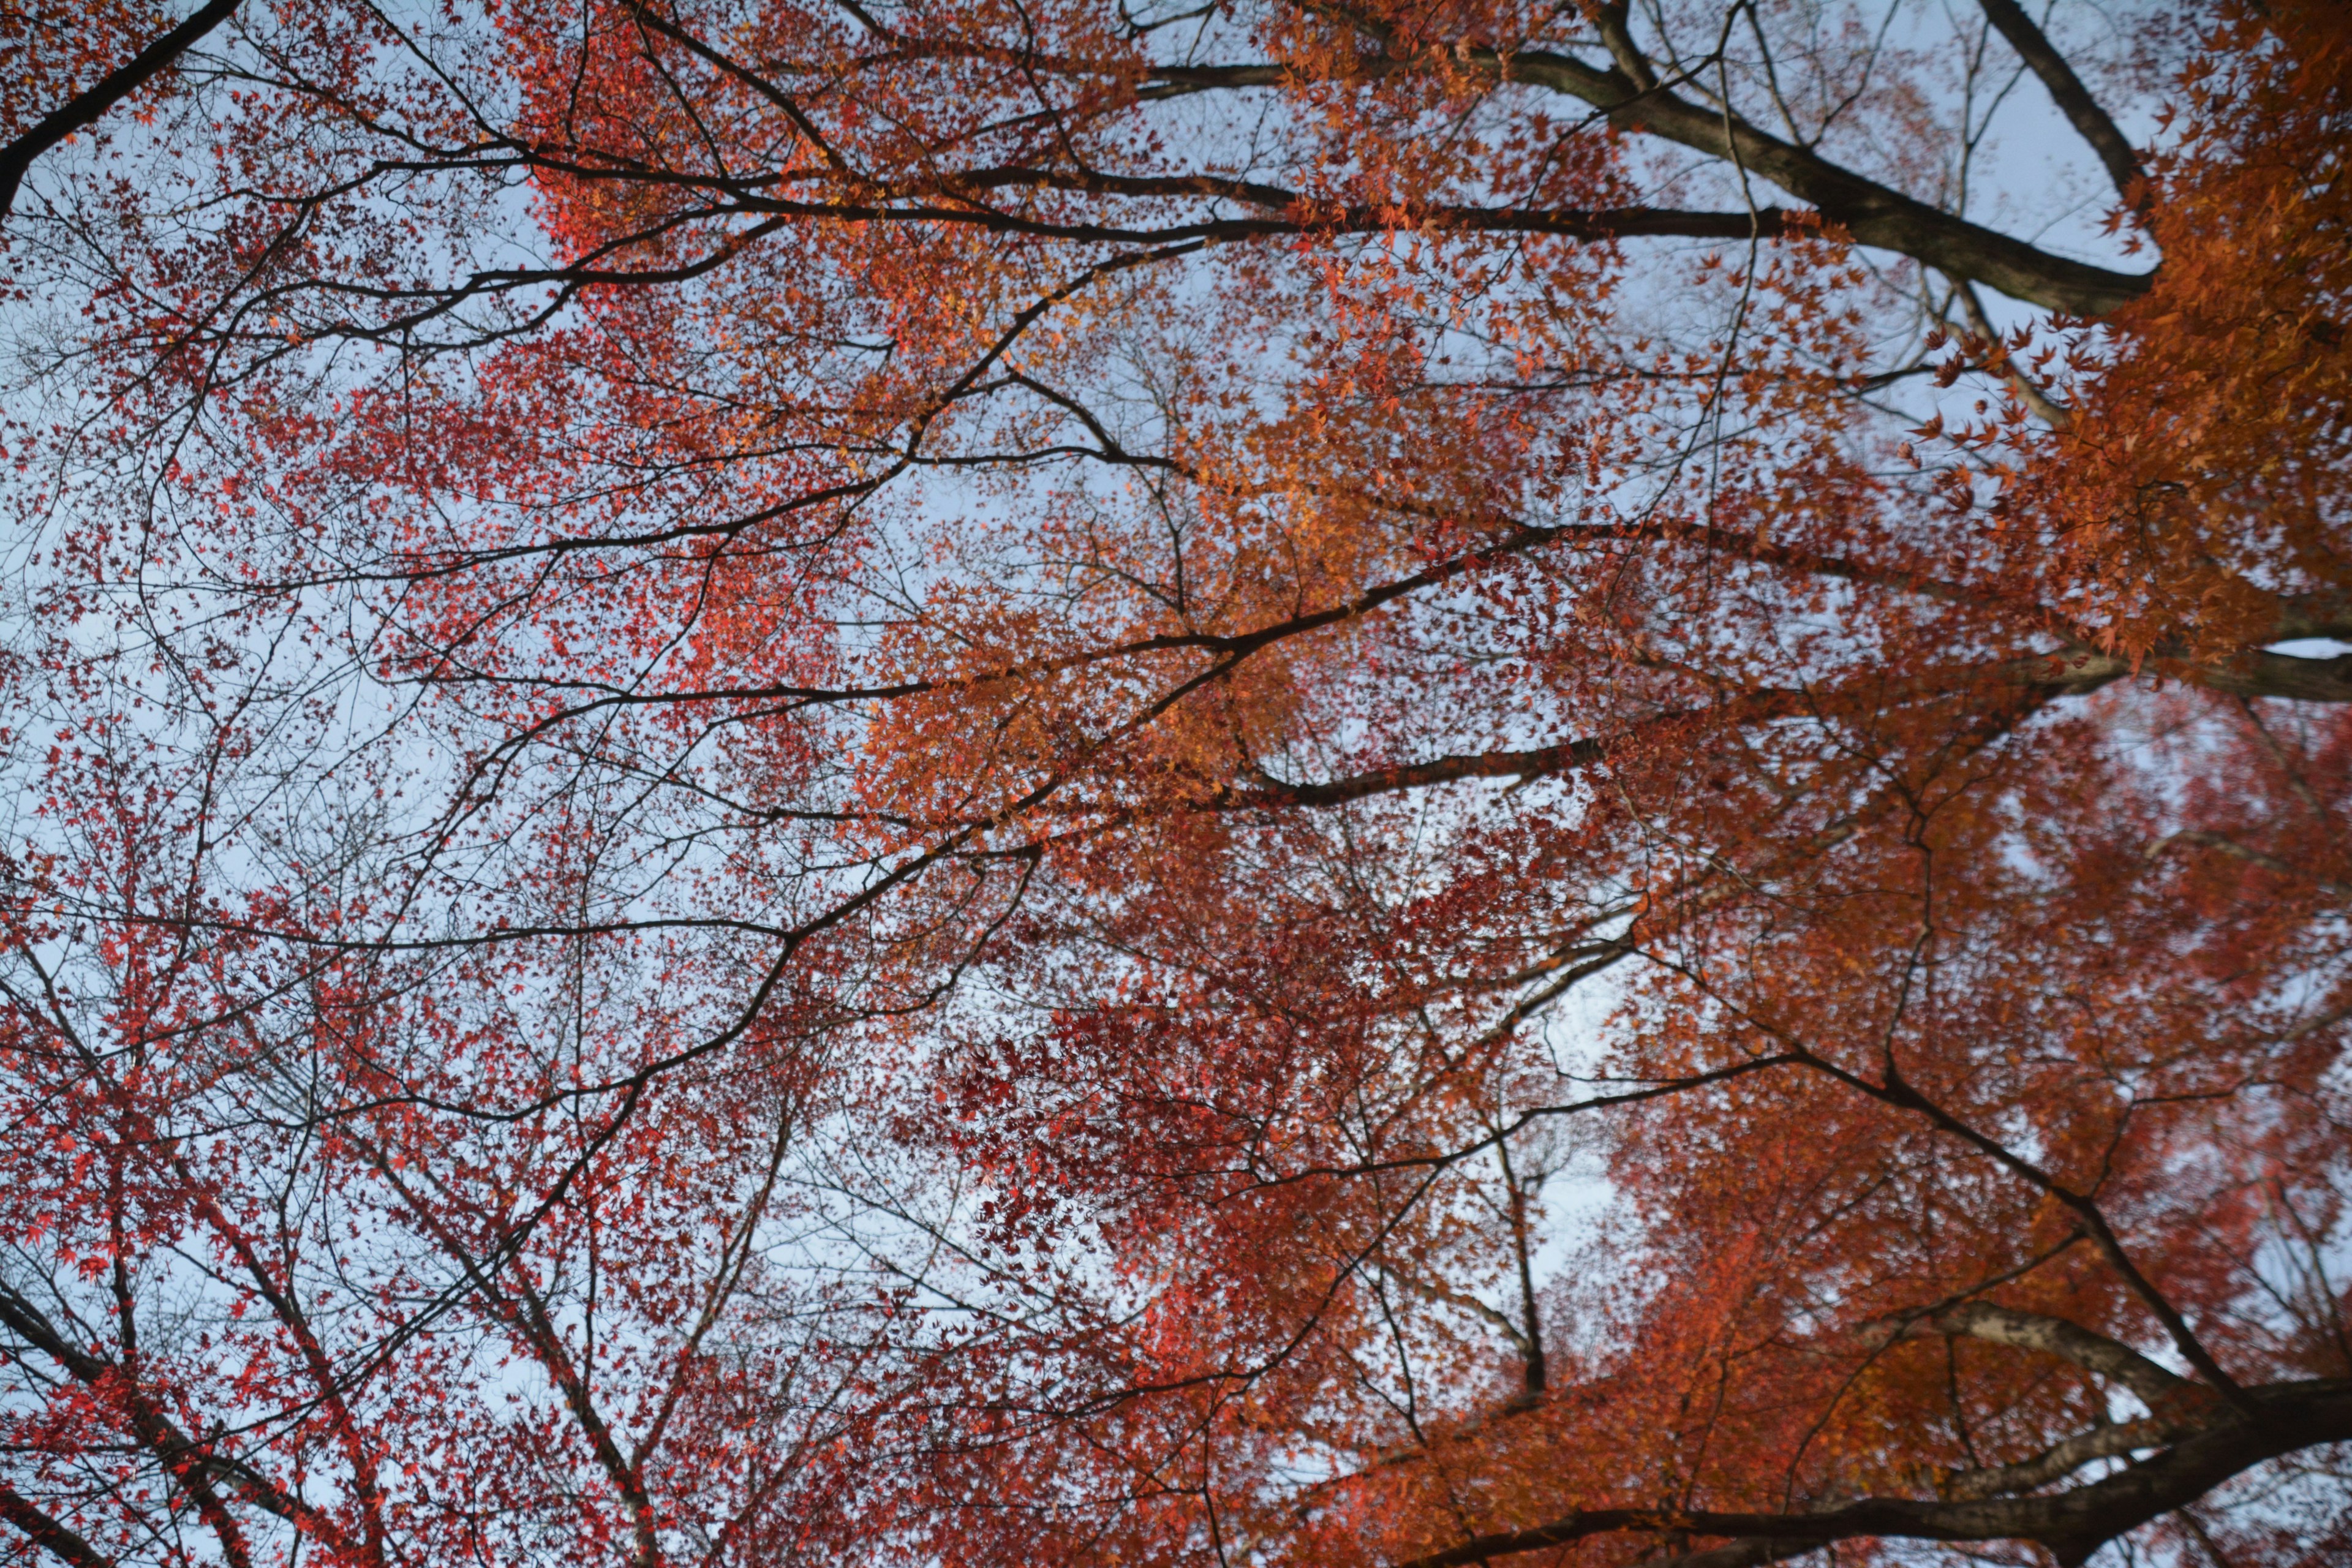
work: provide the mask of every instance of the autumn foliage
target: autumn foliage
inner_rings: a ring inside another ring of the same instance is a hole
[[[2352,21],[2326,0],[2022,8],[2012,0],[781,4],[745,0],[0,5],[9,594],[0,710],[0,1530],[12,1561],[136,1565],[559,1563],[1727,1568],[1781,1562],[2323,1565],[2352,1556]]]

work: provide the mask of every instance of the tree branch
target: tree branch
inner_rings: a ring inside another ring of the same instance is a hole
[[[186,50],[226,21],[237,10],[242,0],[210,0],[207,5],[124,64],[40,121],[0,150],[0,220],[9,216],[22,181],[35,158],[95,121],[110,109],[171,68]]]
[[[2188,828],[2156,838],[2142,854],[2150,863],[2158,860],[2176,844],[2189,844],[2205,847],[2294,881],[2306,881],[2336,899],[2352,899],[2352,886],[2315,872],[2308,865],[2295,866],[2277,857],[2241,844],[2222,833]]]
[[[1948,1478],[1944,1489],[1948,1498],[1981,1499],[2035,1489],[2063,1479],[2094,1459],[2124,1457],[2138,1450],[2166,1447],[2196,1429],[2182,1421],[2149,1418],[2095,1427],[2063,1439],[2035,1457],[2009,1465],[1958,1472]]]
[[[2096,102],[2063,57],[2015,0],[1979,0],[1989,20],[2045,86],[2055,104],[2099,156],[2119,194],[2138,205],[2146,205],[2145,190],[2134,191],[2146,178],[2136,153],[2105,110]]]
[[[2195,1385],[2125,1344],[2058,1318],[1978,1302],[1969,1302],[1937,1314],[1928,1321],[1938,1331],[2051,1354],[2125,1385],[2153,1410]]]
[[[1396,1568],[1456,1568],[1609,1534],[1676,1531],[1734,1538],[1729,1546],[1674,1561],[1689,1568],[1737,1568],[1764,1560],[1765,1547],[1807,1548],[1867,1536],[1950,1542],[2024,1541],[2043,1545],[2067,1568],[2081,1563],[2104,1542],[2195,1500],[2218,1485],[2269,1459],[2317,1445],[2352,1439],[2352,1380],[2265,1386],[2248,1390],[2259,1405],[2258,1419],[2226,1418],[2193,1434],[2144,1463],[2053,1496],[1935,1500],[1875,1496],[1817,1512],[1778,1514],[1673,1509],[1622,1508],[1578,1510],[1530,1529],[1479,1535],[1451,1548],[1407,1560]]]
[[[0,1516],[36,1544],[77,1568],[114,1568],[112,1561],[97,1552],[83,1537],[31,1502],[5,1482],[0,1482]]]
[[[2058,257],[1890,189],[1772,135],[1727,110],[1691,103],[1659,87],[1645,87],[1621,68],[1600,68],[1572,57],[1542,50],[1503,52],[1463,41],[1446,51],[1456,67],[1479,70],[1496,81],[1524,82],[1571,96],[1605,111],[1612,122],[1728,160],[1773,182],[1844,228],[1856,243],[1903,254],[1942,270],[1965,276],[2026,301],[2074,316],[2095,317],[2118,309],[2144,292],[2154,276],[2126,274]],[[1309,2],[1307,9],[1342,20],[1399,56],[1414,47],[1390,24],[1345,6]]]

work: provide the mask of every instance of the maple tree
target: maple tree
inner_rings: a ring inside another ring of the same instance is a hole
[[[2320,1563],[2352,1551],[2346,1224],[2352,661],[2345,495],[2352,25],[2319,0],[2149,5],[2126,19],[1980,4],[1205,5],[224,4],[5,14],[0,174],[16,357],[5,919],[0,1514],[16,1552],[79,1564],[441,1561],[1747,1564],[1795,1559]]]

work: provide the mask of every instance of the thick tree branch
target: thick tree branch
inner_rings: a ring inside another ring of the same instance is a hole
[[[1863,675],[1842,687],[1823,689],[1763,688],[1738,694],[1707,707],[1668,710],[1617,731],[1539,747],[1453,754],[1322,781],[1291,783],[1271,780],[1225,792],[1211,804],[1216,811],[1336,805],[1372,796],[1478,778],[1528,778],[1570,772],[1593,765],[1629,742],[1653,743],[1673,730],[1735,727],[1791,718],[1832,719],[1884,710],[1910,702],[2021,689],[2065,696],[2082,696],[2136,673],[2134,661],[2118,655],[2078,647],[1986,664],[1946,666],[1909,676]],[[2352,701],[2352,656],[2322,661],[2258,651],[2218,666],[2152,660],[2149,670],[2223,693],[2325,701]]]
[[[2043,1545],[2064,1565],[2079,1564],[2106,1542],[2196,1500],[2220,1484],[2266,1461],[2306,1447],[2352,1439],[2352,1381],[2270,1385],[2248,1390],[2259,1406],[2253,1418],[2224,1417],[2143,1463],[2057,1495],[1934,1500],[1876,1496],[1821,1511],[1780,1514],[1670,1509],[1614,1508],[1575,1511],[1529,1529],[1478,1536],[1452,1548],[1408,1560],[1397,1568],[1456,1568],[1609,1534],[1675,1531],[1734,1538],[1721,1563],[1699,1556],[1707,1568],[1762,1561],[1755,1542],[1777,1543],[1784,1550],[1868,1536],[1952,1542],[2023,1541]]]
[[[2055,256],[1887,188],[1763,132],[1738,117],[1686,102],[1668,92],[1641,90],[1617,72],[1599,70],[1571,58],[1538,52],[1495,61],[1505,79],[1522,80],[1566,93],[1610,111],[1612,121],[1737,163],[1819,209],[1859,244],[1904,254],[1941,270],[1961,274],[2021,300],[2074,316],[2095,317],[2118,309],[2146,290],[2149,277],[2129,275]]]
[[[1579,99],[1605,111],[1614,123],[1731,161],[1811,205],[1861,244],[1909,256],[1930,267],[1972,279],[2020,300],[2074,316],[2094,317],[2116,310],[2146,291],[2153,275],[2129,275],[2062,258],[1952,215],[1834,164],[1816,153],[1770,135],[1735,114],[1680,99],[1663,88],[1645,86],[1620,68],[1603,68],[1545,49],[1506,53],[1465,40],[1445,50],[1455,68],[1480,70],[1497,81],[1524,82]],[[1392,25],[1346,6],[1309,2],[1307,8],[1345,22],[1401,58],[1415,49]]]
[[[2322,658],[2286,655],[2258,649],[2215,665],[2159,663],[2159,671],[2223,694],[2300,701],[2336,703],[2352,701],[2352,654]]]
[[[2187,1320],[2139,1267],[2112,1226],[2092,1193],[2074,1190],[2042,1167],[1968,1122],[1915,1087],[1899,1073],[1890,1051],[1879,1084],[1806,1050],[1782,1032],[1754,1020],[1816,1069],[1884,1104],[1916,1113],[2073,1211],[2089,1239],[2163,1327],[2186,1362],[2241,1410],[2250,1408],[2248,1394],[2202,1343]]]
[[[2279,601],[2278,617],[2270,633],[2271,640],[2281,641],[2329,637],[2352,638],[2352,593],[2332,590],[2284,595]]]
[[[2011,1464],[1955,1473],[1944,1485],[1945,1496],[1958,1499],[1983,1499],[2037,1489],[2063,1479],[2094,1459],[2126,1457],[2137,1451],[2165,1447],[2191,1433],[2196,1428],[2180,1420],[2148,1418],[2091,1428],[2062,1440],[2033,1458]]]
[[[2127,1346],[2061,1319],[1978,1302],[1969,1302],[1937,1314],[1929,1322],[1938,1331],[2051,1354],[2125,1385],[2152,1409],[2195,1385]]]
[[[125,63],[41,120],[0,150],[0,220],[9,216],[22,181],[34,160],[77,132],[89,126],[118,103],[173,67],[184,52],[236,12],[242,0],[209,0],[208,4]]]
[[[2134,190],[2144,179],[2144,173],[2134,151],[2105,110],[2096,102],[2070,65],[2016,0],[1979,0],[1986,16],[2042,83],[2060,110],[2099,156],[2119,194],[2128,200],[2144,201],[2144,193]]]
[[[1238,220],[1222,226],[1220,232],[1232,237],[1300,232],[1370,233],[1427,227],[1490,233],[1550,234],[1584,239],[1643,237],[1671,237],[1732,239],[1779,236],[1790,228],[1789,214],[1776,205],[1751,212],[1708,212],[1642,207],[1566,209],[1428,204],[1379,207],[1329,205],[1285,187],[1213,175],[1139,176],[1039,168],[999,167],[956,174],[939,180],[937,189],[958,200],[972,200],[983,190],[1021,189],[1152,199],[1189,198],[1232,201],[1286,216],[1280,220]],[[980,209],[964,221],[1036,223],[993,209]],[[953,221],[931,215],[925,221]]]
[[[338,1534],[316,1510],[238,1459],[213,1453],[210,1445],[191,1438],[116,1363],[79,1348],[47,1320],[32,1302],[9,1287],[0,1283],[0,1323],[88,1387],[115,1389],[128,1425],[158,1462],[185,1489],[233,1561],[244,1556],[238,1532],[213,1482],[223,1482],[248,1503],[331,1541]]]
[[[45,1511],[5,1483],[0,1481],[0,1517],[37,1545],[77,1568],[114,1568],[112,1561],[97,1552],[82,1536]]]

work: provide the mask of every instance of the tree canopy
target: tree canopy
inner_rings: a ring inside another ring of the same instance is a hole
[[[1278,1568],[2121,1563],[2280,1568],[2352,1556],[2352,17],[2326,0],[303,0],[0,5],[8,641],[0,655],[0,1529],[13,1560],[102,1567],[572,1563]]]

